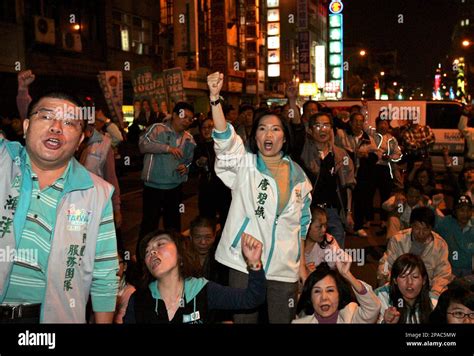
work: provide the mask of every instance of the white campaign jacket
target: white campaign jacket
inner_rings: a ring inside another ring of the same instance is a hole
[[[220,179],[232,190],[232,201],[227,219],[215,257],[217,261],[229,267],[247,274],[247,266],[241,250],[241,236],[244,232],[251,235],[263,243],[262,263],[268,280],[272,280],[292,283],[297,282],[301,252],[301,239],[305,239],[311,219],[310,207],[311,203],[311,184],[301,168],[287,156],[283,158],[290,163],[290,195],[288,203],[279,215],[277,215],[278,201],[278,189],[277,184],[259,154],[254,154],[246,151],[241,138],[236,134],[232,125],[228,124],[225,132],[214,131],[216,157],[215,170]]]

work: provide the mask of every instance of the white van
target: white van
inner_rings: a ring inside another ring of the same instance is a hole
[[[450,155],[454,158],[453,165],[454,171],[461,171],[464,161],[465,140],[461,132],[457,127],[462,111],[462,104],[452,101],[396,101],[374,100],[344,100],[340,101],[319,101],[324,106],[349,111],[350,107],[356,105],[362,106],[362,112],[365,113],[371,126],[375,126],[375,120],[377,116],[389,120],[392,127],[403,126],[409,119],[422,125],[427,125],[432,129],[435,136],[435,144],[429,149],[434,171],[439,172],[445,170],[442,154],[442,147],[447,145]]]

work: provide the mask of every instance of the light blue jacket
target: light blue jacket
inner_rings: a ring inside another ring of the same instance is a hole
[[[194,151],[196,144],[191,134],[186,131],[182,133],[177,133],[171,126],[171,120],[164,123],[158,123],[149,127],[139,140],[139,144],[140,152],[145,154],[142,174],[142,178],[146,186],[159,189],[173,189],[182,183],[187,181],[188,173],[181,176],[177,171],[179,165],[184,164],[188,167],[192,162]],[[169,148],[179,147],[183,152],[183,157],[178,160],[172,154],[168,153]]]

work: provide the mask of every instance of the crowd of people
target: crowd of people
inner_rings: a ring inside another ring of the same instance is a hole
[[[218,72],[208,76],[210,108],[208,115],[196,114],[192,104],[179,101],[169,113],[165,103],[135,102],[134,122],[126,130],[110,120],[106,108],[57,91],[31,99],[28,88],[36,78],[30,70],[18,74],[18,118],[2,118],[0,129],[0,248],[17,250],[17,258],[0,262],[0,323],[277,323],[281,324],[322,323],[474,323],[474,230],[473,221],[474,165],[470,165],[474,129],[468,126],[471,108],[466,106],[458,124],[468,147],[463,171],[456,177],[448,150],[444,149],[445,175],[436,177],[431,166],[430,148],[436,140],[430,127],[408,121],[404,127],[392,128],[390,121],[377,117],[373,128],[361,106],[355,106],[346,111],[330,109],[311,99],[299,107],[296,87],[289,85],[286,106],[242,105],[237,109],[224,103],[220,95],[225,76]],[[134,145],[142,157],[143,215],[132,259],[121,234],[122,215],[119,184],[120,148],[125,143]],[[351,271],[352,259],[345,251],[347,234],[365,240],[378,220],[378,236],[386,236],[386,247],[376,272],[377,286],[356,278]],[[197,176],[198,213],[185,234],[181,222],[182,190],[190,175]],[[87,105],[95,108],[92,119],[77,113]]]

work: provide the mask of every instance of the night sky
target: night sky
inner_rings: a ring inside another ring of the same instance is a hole
[[[457,4],[460,0],[345,0],[344,5],[344,37],[345,46],[360,46],[370,51],[371,47],[383,50],[398,49],[398,63],[401,74],[407,77],[407,84],[417,84],[427,87],[434,78],[434,71],[437,65],[449,51],[454,24],[457,19]],[[399,13],[403,15],[404,23],[398,24]]]

